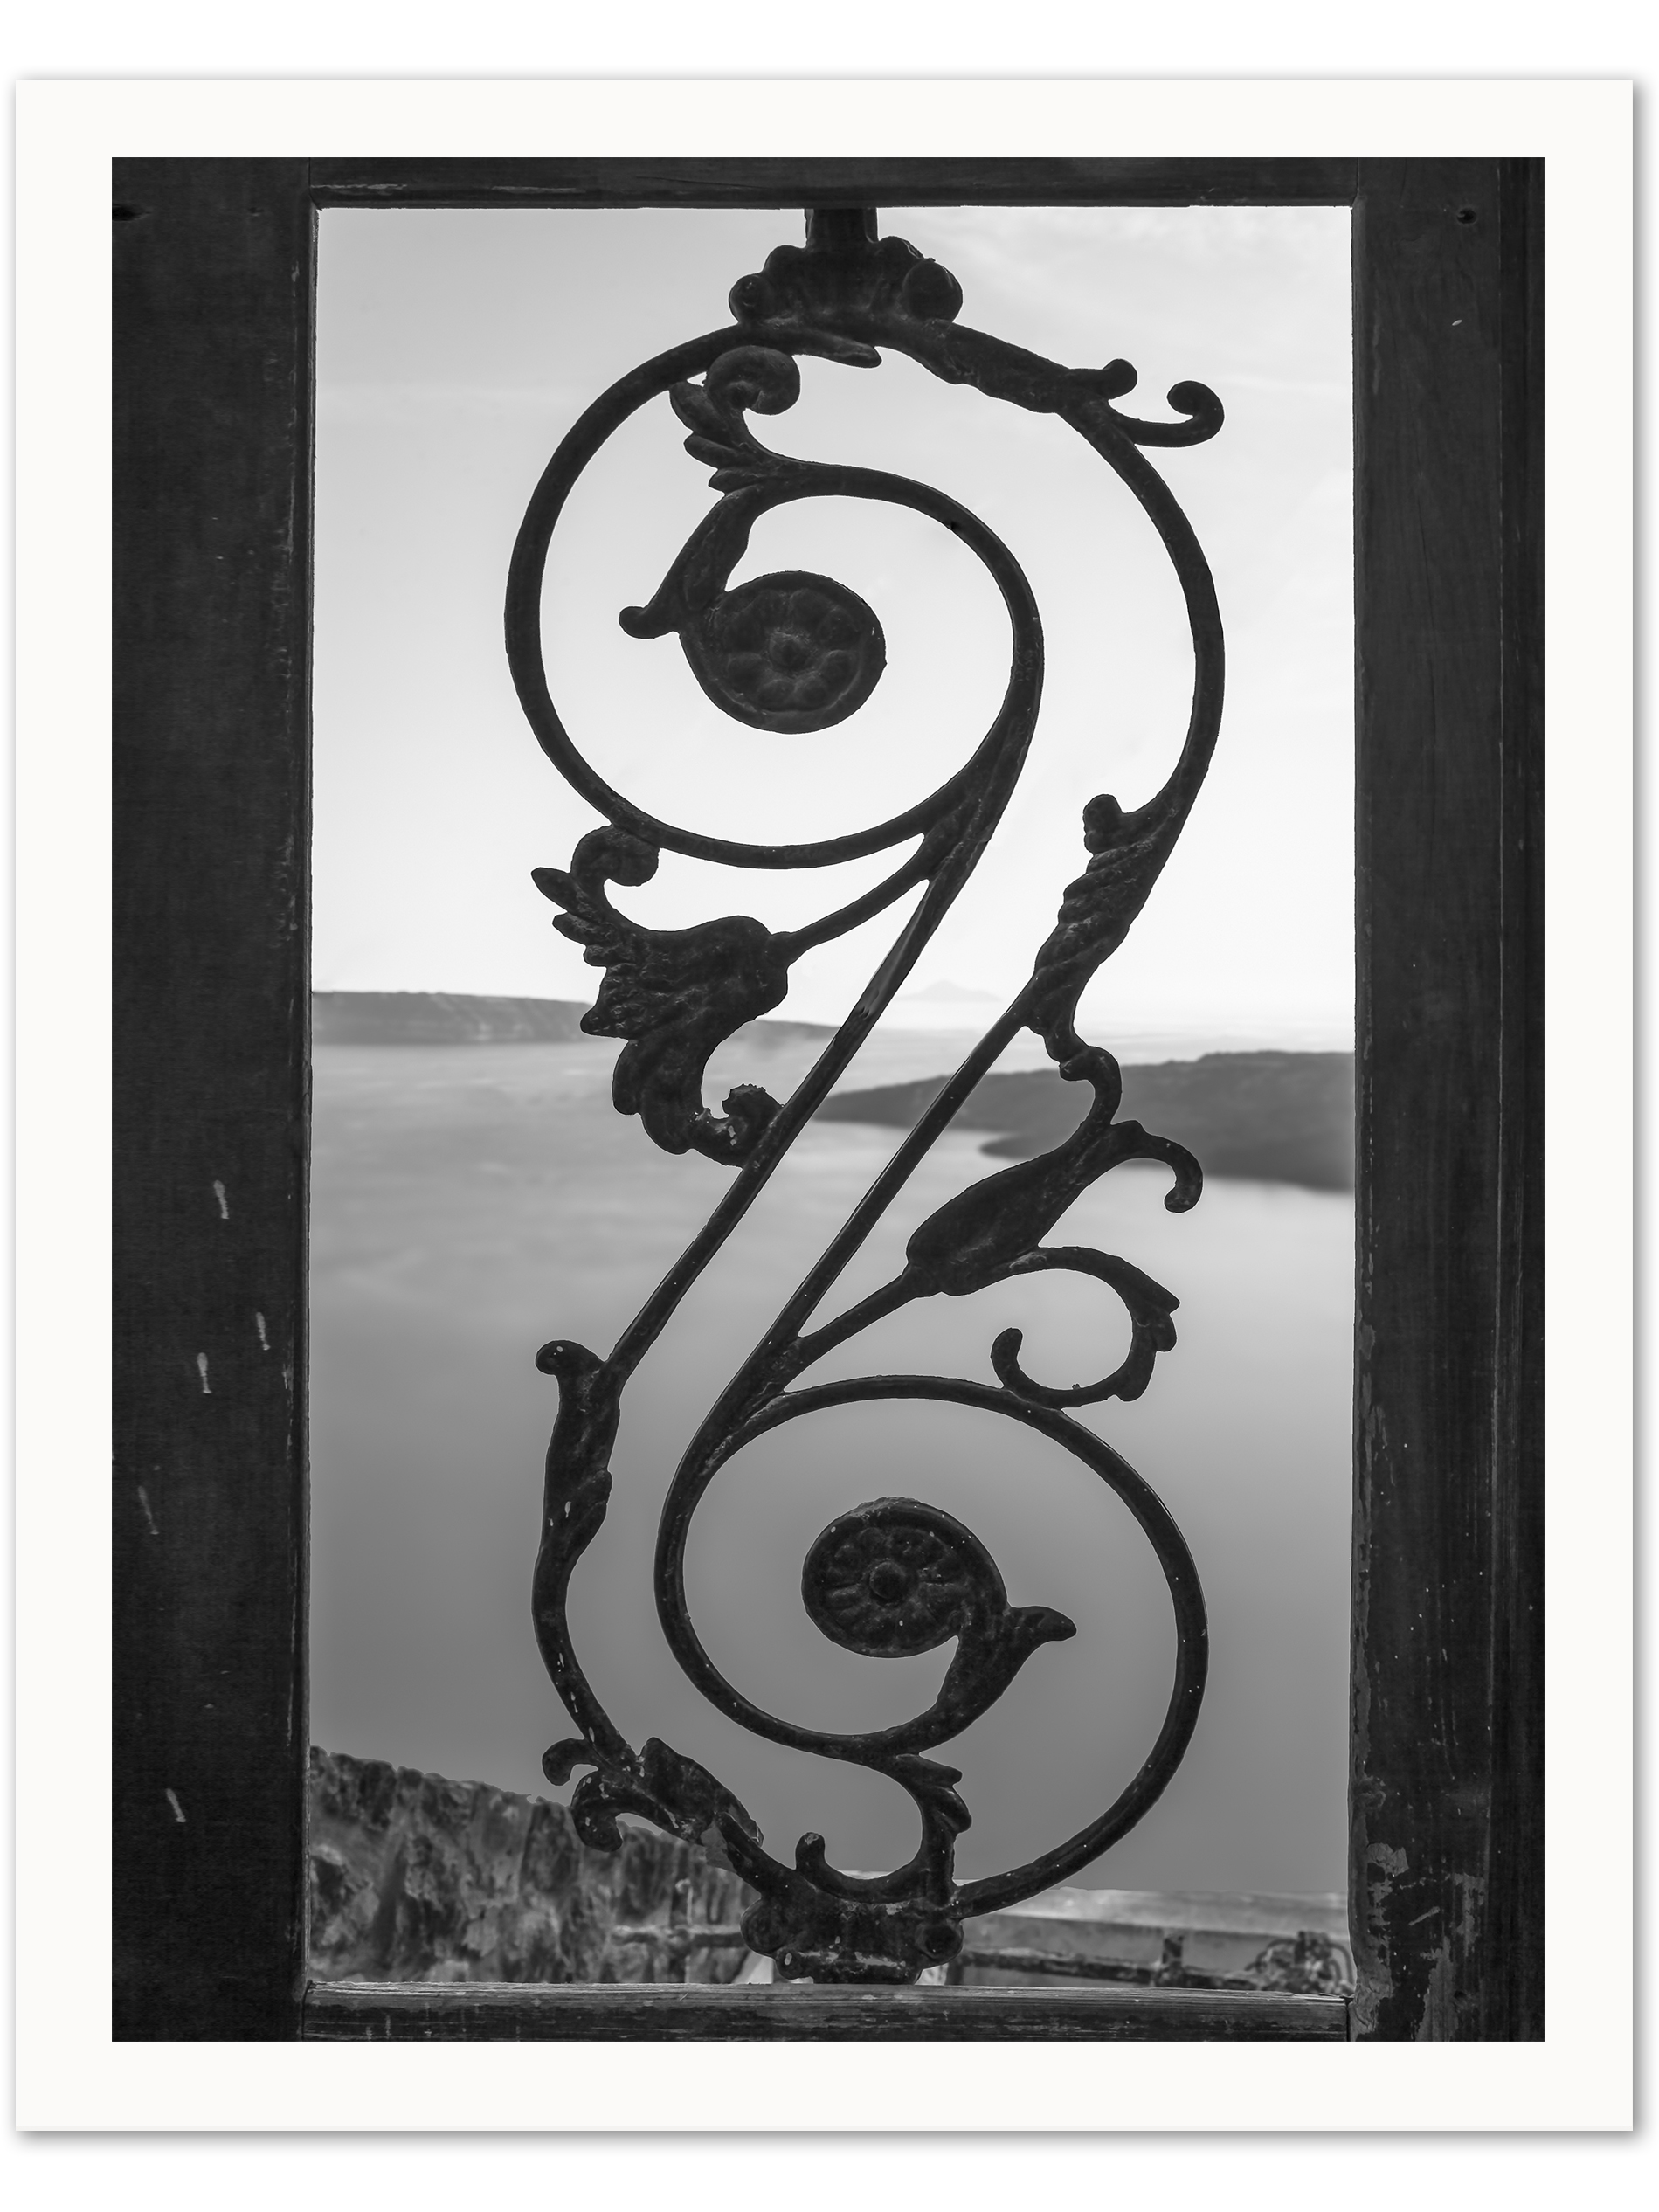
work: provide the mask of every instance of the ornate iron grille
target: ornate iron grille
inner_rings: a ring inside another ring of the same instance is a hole
[[[513,556],[505,613],[508,658],[522,704],[545,754],[607,823],[580,839],[568,870],[537,868],[534,878],[603,980],[584,1029],[620,1040],[613,1103],[672,1154],[693,1149],[735,1170],[728,1192],[605,1357],[562,1338],[536,1355],[559,1386],[532,1600],[538,1649],[581,1735],[550,1746],[543,1766],[556,1785],[584,1766],[570,1809],[589,1843],[615,1849],[623,1811],[720,1849],[759,1895],[743,1934],[785,1978],[904,1983],[961,1951],[963,1919],[1004,1909],[1079,1870],[1139,1821],[1169,1782],[1191,1738],[1204,1690],[1207,1648],[1204,1598],[1187,1544],[1153,1489],[1070,1409],[1141,1394],[1174,1338],[1175,1296],[1122,1256],[1042,1240],[1089,1185],[1127,1159],[1165,1163],[1172,1213],[1197,1203],[1202,1170],[1186,1149],[1117,1116],[1122,1077],[1111,1052],[1077,1033],[1079,995],[1137,917],[1193,806],[1217,739],[1223,692],[1223,638],[1210,571],[1189,523],[1143,448],[1199,444],[1220,429],[1222,405],[1201,384],[1172,386],[1173,423],[1135,419],[1115,406],[1137,383],[1128,362],[1071,370],[960,324],[957,280],[859,208],[809,212],[805,247],[780,246],[729,295],[734,322],[645,363],[593,402],[557,449],[531,497]],[[659,1617],[676,1660],[709,1703],[760,1738],[879,1772],[910,1794],[923,1828],[915,1856],[886,1876],[856,1877],[830,1865],[821,1835],[803,1835],[791,1866],[771,1854],[748,1811],[711,1773],[655,1738],[631,1745],[605,1711],[575,1652],[565,1607],[571,1574],[605,1517],[622,1393],[666,1324],[862,1044],[980,859],[1020,775],[1037,720],[1044,661],[1040,614],[1017,560],[979,519],[939,491],[901,475],[794,459],[760,442],[747,418],[785,413],[799,394],[798,355],[876,368],[887,347],[943,379],[1066,423],[1103,460],[1157,528],[1183,590],[1196,661],[1191,715],[1178,763],[1156,797],[1132,812],[1103,793],[1083,809],[1086,860],[1025,985],[942,1089],[714,1405],[684,1452],[663,1505],[653,1574]],[[959,1406],[1016,1422],[1073,1454],[1121,1499],[1149,1540],[1167,1583],[1178,1636],[1173,1684],[1157,1741],[1119,1796],[1072,1837],[1012,1871],[958,1884],[954,1842],[971,1822],[956,1769],[931,1755],[990,1708],[1038,1646],[1076,1633],[1054,1608],[1012,1604],[994,1560],[968,1527],[925,1502],[883,1497],[838,1517],[810,1545],[801,1576],[805,1609],[826,1638],[874,1656],[957,1646],[933,1704],[909,1722],[858,1735],[810,1730],[762,1710],[721,1675],[688,1614],[683,1561],[691,1519],[720,1470],[757,1438],[832,1407],[910,1398]],[[604,782],[571,742],[550,695],[541,650],[542,583],[551,536],[580,474],[623,422],[666,392],[717,496],[649,601],[619,616],[632,637],[678,636],[694,677],[714,703],[747,727],[782,734],[825,730],[854,713],[881,676],[886,647],[876,612],[833,578],[794,570],[729,584],[759,518],[792,501],[832,496],[896,502],[950,529],[981,559],[1003,596],[1013,638],[1002,705],[972,757],[925,799],[874,826],[825,840],[770,847],[711,837],[657,819]],[[1003,1330],[989,1351],[996,1382],[895,1373],[802,1384],[823,1355],[907,1304],[1058,1268],[1091,1276],[1117,1293],[1131,1324],[1127,1356],[1094,1384],[1053,1388],[1025,1371],[1020,1330]],[[1084,1120],[1062,1144],[972,1184],[916,1229],[897,1275],[827,1323],[812,1318],[925,1153],[1022,1027],[1039,1036],[1062,1078],[1093,1092]],[[708,1060],[743,1024],[780,1006],[799,956],[873,917],[918,885],[922,897],[833,1040],[787,1101],[740,1083],[715,1114],[702,1096]],[[803,929],[778,932],[743,915],[671,930],[643,927],[611,903],[606,887],[647,882],[663,851],[751,869],[819,868],[916,840],[916,848],[878,887]]]

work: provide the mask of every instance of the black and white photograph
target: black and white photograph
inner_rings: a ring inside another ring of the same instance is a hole
[[[396,121],[351,143],[274,86],[241,151],[198,137],[108,157],[111,273],[109,2011],[96,2096],[128,2114],[174,2043],[201,2047],[233,2127],[282,2126],[242,2049],[305,2059],[305,2125],[414,2128],[1611,2126],[1621,2015],[1589,2022],[1559,1877],[1589,1831],[1559,1818],[1559,1690],[1609,1664],[1622,1614],[1586,1630],[1590,1542],[1546,1497],[1607,1440],[1597,1510],[1628,1514],[1618,1423],[1545,1428],[1545,971],[1594,921],[1545,928],[1545,335],[1558,225],[1593,176],[1492,104],[1384,152],[1369,124],[1105,142],[1061,86],[999,137],[968,87],[905,148],[874,86],[856,152],[745,152],[677,86],[598,86],[537,137],[511,86],[448,89],[497,135]],[[742,2049],[777,2052],[778,2104],[747,2119]],[[1394,2045],[1459,2047],[1381,2100]],[[1551,1361],[1585,1344],[1586,1314],[1550,1296]],[[1551,1213],[1552,1282],[1594,1248]],[[424,2074],[446,2043],[488,2046],[489,2070]],[[1551,987],[1575,1049],[1607,995],[1569,1006]],[[625,2048],[663,2099],[634,2120]],[[33,2110],[94,2095],[39,2073]],[[1572,130],[1618,103],[1583,86]]]

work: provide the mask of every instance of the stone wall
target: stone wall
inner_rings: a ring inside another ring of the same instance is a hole
[[[626,1828],[621,1850],[607,1855],[583,1845],[561,1805],[312,1748],[309,1774],[309,1970],[314,1980],[584,1982],[730,1981],[749,1955],[735,1930],[752,1895],[730,1870],[710,1863],[702,1852],[643,1826]],[[703,1930],[721,1932],[715,1944],[697,1940]]]
[[[771,1961],[751,1959],[737,1926],[754,1894],[728,1869],[646,1825],[626,1823],[622,1849],[610,1855],[584,1846],[563,1806],[313,1748],[310,1759],[309,1970],[315,1980],[620,1982],[771,1980]],[[1344,1901],[1339,1897],[1223,1897],[1060,1888],[999,1914],[966,1922],[962,1960],[924,1977],[974,1984],[1052,1986],[1057,1977],[1141,1987],[1274,1989],[1331,1995],[1354,1986]]]

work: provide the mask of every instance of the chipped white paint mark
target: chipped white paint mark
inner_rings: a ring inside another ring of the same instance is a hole
[[[262,1312],[257,1311],[254,1316],[259,1339],[263,1351],[268,1351],[270,1348],[265,1317]]]
[[[222,1181],[216,1179],[213,1182],[212,1187],[219,1206],[221,1219],[229,1220],[229,1212],[225,1186]]]
[[[186,1824],[186,1819],[177,1797],[173,1789],[169,1787],[165,1790],[165,1794],[173,1812],[176,1821],[180,1824]]]
[[[1379,1928],[1384,1911],[1396,1879],[1407,1874],[1409,1863],[1405,1850],[1382,1843],[1369,1843],[1366,1849],[1367,1921],[1374,1932]]]
[[[197,1365],[201,1381],[203,1394],[212,1394],[208,1379],[208,1360],[205,1353],[197,1353]]]
[[[1455,2036],[1460,2008],[1459,2000],[1468,1984],[1485,1905],[1487,1884],[1480,1876],[1455,1874],[1451,1877],[1456,1897],[1455,1918],[1445,1928],[1425,1987],[1424,2002],[1414,2039],[1420,2041],[1447,2041]]]
[[[149,1534],[154,1537],[159,1534],[158,1527],[155,1520],[144,1486],[138,1484],[136,1492]]]

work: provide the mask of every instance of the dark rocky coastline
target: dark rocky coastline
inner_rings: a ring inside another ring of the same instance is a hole
[[[1351,1053],[1265,1052],[1207,1054],[1195,1060],[1124,1066],[1122,1119],[1132,1118],[1192,1149],[1210,1176],[1280,1181],[1327,1192],[1353,1188],[1353,1059]],[[537,998],[412,992],[314,993],[312,1036],[318,1046],[453,1046],[585,1042],[584,1003]],[[956,1117],[953,1127],[989,1133],[986,1154],[1022,1158],[1049,1150],[1068,1136],[1092,1102],[1089,1089],[1046,1070],[987,1076]],[[909,1128],[946,1078],[943,1074],[908,1082],[834,1094],[819,1110],[819,1119]],[[834,1033],[826,1026],[764,1017],[736,1033],[752,1049],[821,1044]]]
[[[1353,1188],[1353,1056],[1348,1053],[1263,1052],[1209,1054],[1192,1061],[1124,1066],[1121,1119],[1133,1119],[1193,1151],[1210,1176],[1282,1181],[1320,1191]],[[1047,1151],[1068,1137],[1093,1101],[1089,1088],[1045,1070],[989,1075],[954,1119],[953,1128],[997,1132],[983,1150],[992,1156],[1020,1159]],[[910,1128],[945,1080],[943,1075],[883,1088],[839,1093],[819,1108],[819,1118]]]

